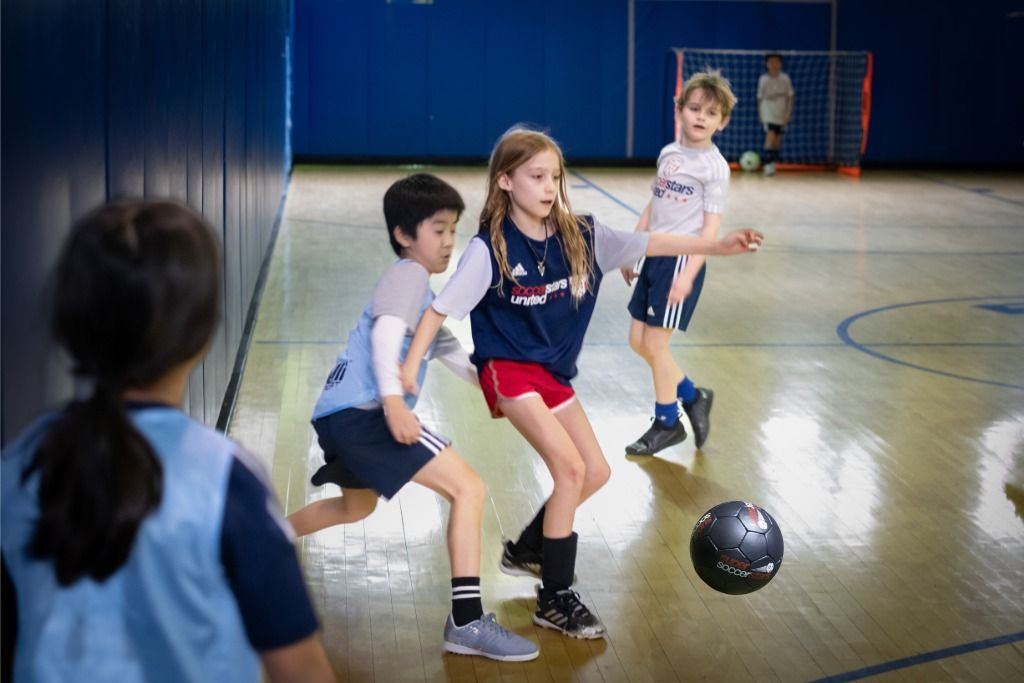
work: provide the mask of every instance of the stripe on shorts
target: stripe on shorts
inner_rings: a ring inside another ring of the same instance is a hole
[[[662,327],[667,328],[674,328],[678,326],[683,310],[685,299],[677,304],[666,306],[665,314],[663,318]],[[686,255],[676,256],[676,263],[673,278],[673,283],[686,264],[688,259]]]
[[[418,441],[432,453],[436,456],[445,448],[451,444],[447,439],[433,432],[426,427],[421,425],[421,432]]]

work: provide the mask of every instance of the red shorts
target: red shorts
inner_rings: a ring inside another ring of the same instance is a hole
[[[553,413],[570,404],[575,398],[575,393],[571,386],[560,383],[542,366],[536,363],[520,362],[508,360],[488,360],[484,366],[479,376],[485,399],[493,417],[503,417],[498,401],[518,400],[533,396],[539,396]]]

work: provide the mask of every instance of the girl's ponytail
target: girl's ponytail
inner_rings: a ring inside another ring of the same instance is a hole
[[[99,383],[93,396],[86,401],[72,403],[48,431],[23,479],[39,471],[38,500],[40,515],[28,550],[35,558],[51,558],[59,584],[69,586],[85,576],[102,582],[126,562],[143,519],[159,505],[163,486],[162,468],[152,447],[131,422],[116,390]]]

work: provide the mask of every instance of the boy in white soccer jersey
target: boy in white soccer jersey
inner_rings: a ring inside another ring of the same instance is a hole
[[[783,62],[781,54],[771,53],[765,56],[766,72],[759,77],[757,92],[759,118],[765,130],[765,136],[762,154],[763,172],[766,176],[774,175],[784,132],[792,117],[794,91],[789,75],[781,71]]]
[[[700,449],[708,435],[713,393],[710,389],[696,387],[679,367],[669,350],[669,342],[674,329],[686,330],[697,303],[705,278],[705,257],[693,255],[663,257],[646,257],[634,268],[621,270],[628,285],[636,278],[636,285],[628,309],[632,318],[629,336],[630,347],[651,367],[655,390],[655,416],[651,427],[625,450],[629,455],[651,455],[686,439],[685,427],[680,420],[680,402],[690,421],[696,445]],[[717,71],[696,73],[688,80],[676,103],[676,119],[679,130],[678,141],[665,146],[659,155],[657,176],[652,186],[653,195],[640,218],[635,230],[700,235],[709,239],[717,239],[730,171],[727,163],[712,141],[712,136],[727,125],[736,100],[728,81]]]

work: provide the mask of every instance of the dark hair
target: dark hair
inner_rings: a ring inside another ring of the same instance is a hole
[[[115,202],[93,211],[72,228],[57,265],[52,323],[54,337],[70,353],[76,374],[93,380],[96,389],[88,400],[72,402],[52,424],[23,475],[23,482],[36,470],[40,476],[38,497],[40,513],[28,550],[36,559],[52,559],[59,584],[69,585],[86,576],[101,582],[126,562],[142,521],[161,502],[163,470],[151,445],[130,421],[120,396],[125,389],[150,387],[170,370],[202,352],[219,321],[220,277],[218,244],[200,215],[177,203],[140,201]]]
[[[774,52],[770,52],[765,55],[764,61],[765,65],[770,59],[775,58],[779,60],[780,64],[783,63],[783,57],[780,53]]]
[[[393,183],[386,192],[383,199],[383,207],[390,243],[396,255],[401,255],[402,247],[395,238],[393,229],[397,228],[403,233],[415,241],[419,224],[441,210],[453,210],[459,217],[465,209],[465,205],[458,191],[446,182],[431,174],[419,173],[403,178]]]

